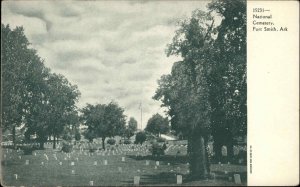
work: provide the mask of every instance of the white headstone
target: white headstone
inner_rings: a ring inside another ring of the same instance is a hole
[[[97,165],[97,161],[94,161],[94,165],[96,166]]]
[[[15,179],[17,180],[18,179],[18,175],[16,174],[14,174]]]
[[[118,167],[118,171],[121,172],[122,172],[122,168],[120,167]]]
[[[20,159],[23,157],[19,156],[19,160]]]
[[[122,157],[122,162],[125,162],[125,157]]]
[[[170,166],[170,163],[168,163],[168,166]]]
[[[93,181],[89,181],[89,185],[92,186],[94,185]]]
[[[71,166],[74,166],[76,164],[73,162],[71,162]]]
[[[156,165],[159,166],[159,161],[156,161]]]
[[[25,165],[29,165],[29,160],[26,160]]]
[[[41,162],[41,165],[44,165],[44,162]]]
[[[216,174],[215,173],[211,173],[212,178],[215,180],[216,178]]]
[[[137,172],[141,172],[138,168]]]
[[[239,174],[234,174],[234,180],[236,184],[241,184],[241,179]]]
[[[107,160],[104,160],[104,165],[107,165],[108,164]]]
[[[177,175],[177,184],[182,184],[182,175]]]
[[[225,174],[228,174],[228,171],[224,171]]]
[[[140,180],[140,176],[134,176],[134,185],[139,185]]]
[[[157,166],[155,166],[155,169],[157,169]]]
[[[59,165],[62,165],[62,162],[59,162]]]
[[[38,155],[36,153],[36,152],[34,152],[34,156]]]
[[[71,173],[74,174],[75,174],[75,170],[71,170]]]
[[[146,165],[149,165],[149,160],[146,160]]]

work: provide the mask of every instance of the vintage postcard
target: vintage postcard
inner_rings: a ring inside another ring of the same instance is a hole
[[[190,0],[112,0],[62,1],[12,0],[2,1],[1,16],[1,149],[1,185],[6,186],[223,186],[282,185],[291,186],[299,184],[299,1]]]

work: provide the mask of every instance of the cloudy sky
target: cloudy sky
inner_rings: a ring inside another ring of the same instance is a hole
[[[207,2],[203,1],[143,1],[139,2],[133,1],[72,1],[59,1],[47,2],[27,1],[11,2],[3,1],[2,6],[2,23],[8,24],[12,27],[23,25],[25,33],[31,43],[33,48],[37,49],[38,53],[45,61],[45,65],[51,68],[53,72],[62,74],[72,83],[77,85],[82,95],[77,106],[82,107],[89,103],[93,104],[100,103],[108,103],[113,100],[125,108],[125,114],[129,117],[134,117],[140,123],[140,116],[139,103],[142,102],[143,110],[143,129],[150,117],[156,113],[164,114],[164,109],[160,108],[161,103],[152,99],[157,87],[157,81],[161,75],[170,73],[173,62],[181,60],[177,57],[166,57],[165,52],[166,45],[170,43],[176,29],[176,20],[190,15],[193,10],[197,8],[205,10]]]

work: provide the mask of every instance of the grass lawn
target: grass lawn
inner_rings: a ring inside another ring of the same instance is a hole
[[[52,149],[50,144],[45,150],[35,150],[33,155],[24,155],[22,151],[18,151],[9,149],[2,149],[2,185],[9,186],[89,186],[92,180],[94,186],[100,186],[133,185],[134,176],[140,176],[140,185],[176,185],[176,175],[179,174],[183,176],[183,185],[201,185],[205,186],[210,185],[235,185],[234,180],[229,181],[229,177],[233,178],[233,174],[238,173],[241,175],[243,185],[246,185],[246,166],[234,165],[221,165],[217,164],[211,165],[211,169],[216,175],[216,179],[197,181],[186,181],[185,179],[188,173],[188,167],[186,156],[186,147],[182,146],[173,146],[168,149],[165,156],[159,157],[152,157],[145,146],[139,146],[133,149],[131,145],[123,145],[119,146],[113,151],[102,151],[91,153],[87,150],[83,150],[75,149],[72,153],[68,154]],[[175,156],[179,149],[181,154]],[[122,163],[122,157],[126,160]],[[30,163],[26,166],[26,160]],[[159,165],[156,167],[157,161],[159,161]],[[150,165],[145,165],[147,161]],[[106,159],[107,165],[104,164]]]

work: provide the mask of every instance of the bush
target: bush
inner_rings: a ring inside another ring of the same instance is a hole
[[[131,144],[131,141],[129,139],[125,139],[127,140],[124,140],[124,144]]]
[[[62,150],[62,151],[68,153],[72,152],[73,146],[74,145],[64,142],[63,141]]]
[[[143,132],[138,132],[136,135],[135,140],[135,144],[141,143],[139,144],[141,144],[146,141],[146,134]]]
[[[153,143],[155,144],[152,144],[152,148],[150,150],[152,154],[153,155],[157,155],[158,156],[166,154],[163,152],[165,151],[165,147],[157,143]]]
[[[23,149],[24,155],[32,155],[33,151],[35,150],[33,146],[29,145],[25,145],[21,147],[22,151]]]
[[[107,142],[108,144],[113,145],[117,142],[116,141],[115,139],[108,139]]]

